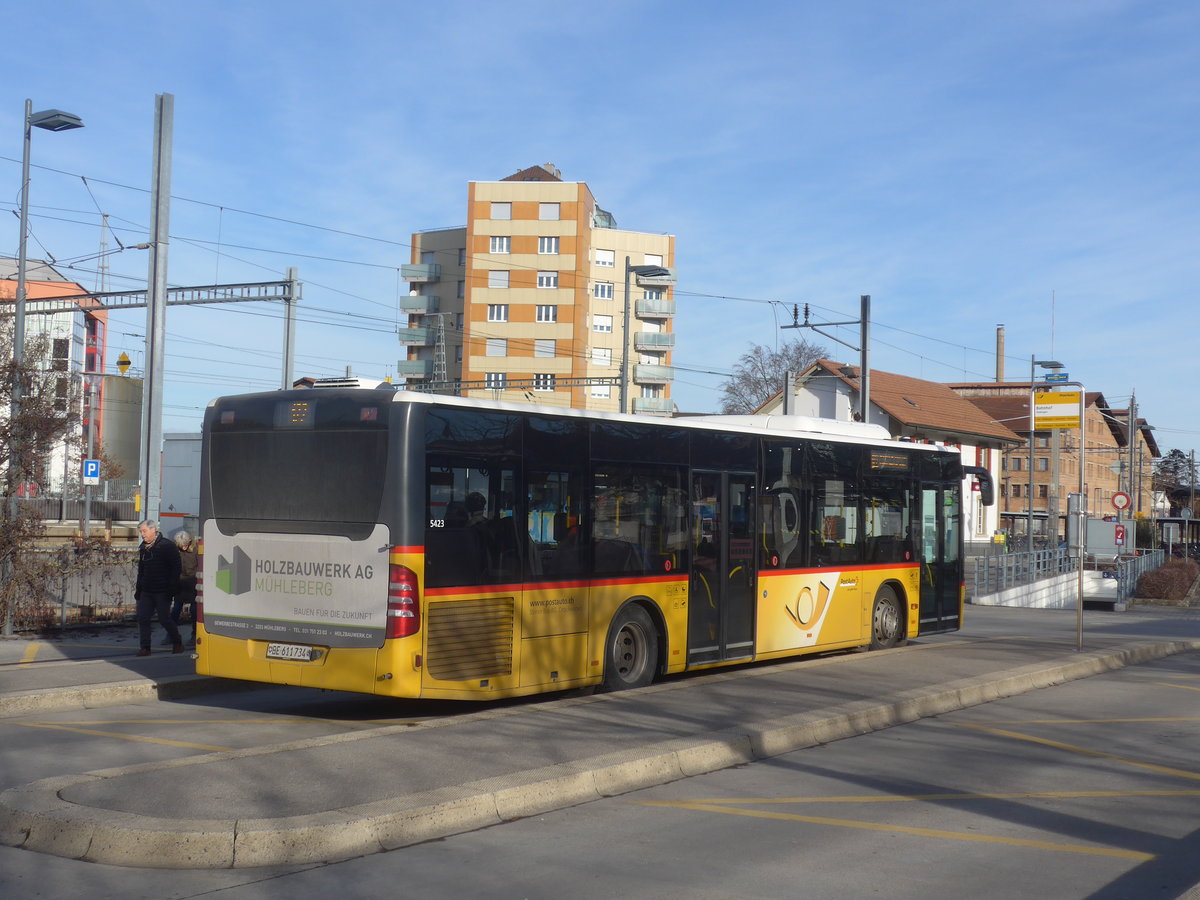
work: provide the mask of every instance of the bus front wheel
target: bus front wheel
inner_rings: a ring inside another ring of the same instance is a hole
[[[882,587],[877,594],[873,605],[870,650],[889,649],[905,642],[904,623],[900,603],[893,589],[889,587]]]
[[[658,634],[648,613],[641,607],[635,604],[629,604],[620,611],[612,622],[606,641],[605,666],[602,690],[614,691],[640,687],[650,684],[656,672],[658,655]]]

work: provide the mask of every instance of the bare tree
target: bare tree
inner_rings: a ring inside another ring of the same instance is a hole
[[[79,440],[79,407],[78,388],[63,367],[56,367],[49,353],[49,343],[45,335],[28,336],[21,365],[12,361],[12,317],[0,320],[0,350],[4,361],[0,368],[0,472],[3,476],[3,496],[0,500],[0,573],[0,621],[9,626],[18,600],[29,598],[31,591],[38,592],[44,587],[46,560],[33,551],[44,532],[43,519],[23,502],[30,486],[44,480],[51,448],[66,441],[69,453]],[[21,386],[17,415],[12,415],[13,384]]]
[[[726,414],[751,413],[782,388],[786,372],[800,372],[818,359],[828,356],[828,348],[802,339],[796,339],[785,343],[775,350],[756,344],[743,354],[734,366],[732,377],[722,385],[722,412]]]

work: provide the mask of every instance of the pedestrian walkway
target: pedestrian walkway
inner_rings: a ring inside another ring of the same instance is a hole
[[[1090,634],[1084,653],[1076,652],[1073,638],[1063,634],[1029,637],[963,632],[883,652],[841,654],[670,680],[644,689],[616,694],[543,698],[405,725],[382,727],[277,746],[211,754],[49,779],[0,793],[0,842],[32,850],[115,865],[182,868],[248,867],[336,860],[410,845],[801,749],[1181,652],[1200,651],[1200,639],[1138,640],[1117,634]],[[126,655],[63,665],[76,685],[37,672],[36,663],[0,670],[0,714],[14,715],[13,696],[38,694],[59,705],[66,693],[109,690],[111,685],[145,684],[147,692],[211,690],[216,684],[178,670],[179,658],[157,651],[145,661]],[[200,790],[175,790],[181,765]],[[1006,610],[987,610],[978,616],[1001,622]]]

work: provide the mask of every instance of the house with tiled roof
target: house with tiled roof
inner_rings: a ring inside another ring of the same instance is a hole
[[[999,484],[1001,451],[1022,444],[1021,437],[945,385],[871,368],[870,374],[868,422],[885,427],[893,438],[916,442],[944,444],[959,449],[965,465],[985,467],[992,474],[993,482]],[[824,359],[818,360],[796,377],[786,406],[788,413],[844,421],[856,420],[861,387],[859,367]],[[974,498],[965,504],[964,535],[969,548],[981,553],[1002,527],[997,506],[983,507],[973,477],[964,481],[964,497]],[[786,407],[782,390],[755,411],[760,414],[779,413]]]
[[[1021,442],[1002,453],[1000,477],[996,483],[999,514],[1010,535],[1020,535],[1017,544],[1023,548],[1031,527],[1035,547],[1056,545],[1066,533],[1067,495],[1079,492],[1079,438],[1077,429],[1060,431],[1038,430],[1030,437],[1030,382],[953,383],[946,386],[978,407],[985,415],[1016,432]],[[1111,408],[1102,392],[1084,392],[1084,424],[1085,448],[1084,491],[1090,516],[1115,515],[1113,496],[1122,491],[1132,499],[1128,515],[1149,515],[1153,509],[1152,475],[1154,459],[1161,455],[1149,424],[1139,417],[1130,429],[1129,410]]]

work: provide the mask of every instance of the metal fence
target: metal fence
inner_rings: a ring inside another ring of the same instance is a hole
[[[36,593],[27,593],[17,597],[13,608],[12,623],[15,630],[24,632],[41,630],[48,627],[102,623],[125,620],[135,614],[134,589],[136,574],[136,550],[109,550],[104,559],[81,566],[74,566],[70,550],[40,552],[43,560],[61,571],[50,576]]]
[[[139,487],[136,479],[112,479],[92,487],[90,516],[92,521],[136,522],[138,518],[135,497]],[[85,486],[78,482],[69,482],[56,492],[48,492],[38,497],[23,499],[22,506],[36,512],[44,521],[77,522],[83,520],[85,507]]]
[[[1075,571],[1075,560],[1069,556],[1066,549],[1038,550],[1031,552],[1007,553],[991,556],[975,556],[975,565],[972,596],[980,596]]]
[[[1166,560],[1165,550],[1159,549],[1151,551],[1143,551],[1139,556],[1124,558],[1118,562],[1116,570],[1118,585],[1118,602],[1124,603],[1134,598],[1138,581],[1141,575],[1154,570],[1164,565]]]

